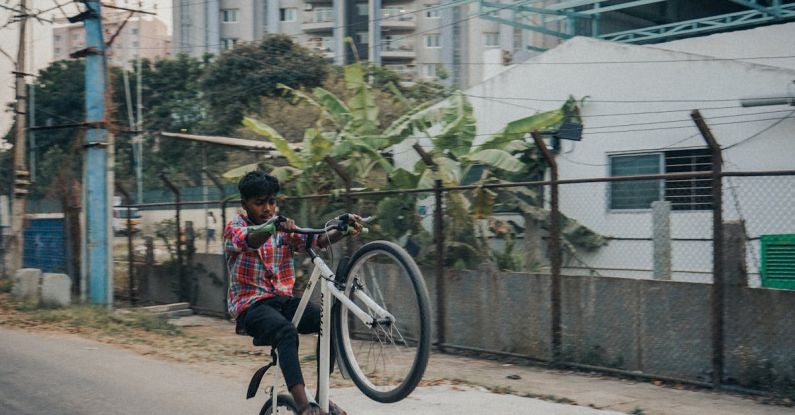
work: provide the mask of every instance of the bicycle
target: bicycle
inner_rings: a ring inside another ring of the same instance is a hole
[[[317,402],[324,412],[329,411],[329,384],[330,342],[334,341],[341,366],[361,392],[373,400],[383,403],[398,402],[410,394],[421,380],[428,362],[431,337],[430,309],[427,290],[418,267],[411,257],[399,245],[386,241],[375,241],[365,244],[352,255],[349,261],[341,261],[335,274],[311,247],[316,236],[334,230],[351,232],[350,216],[346,214],[329,221],[322,229],[294,228],[286,232],[309,235],[305,247],[314,267],[292,322],[297,326],[316,287],[320,283],[321,328],[319,335]],[[276,367],[274,378],[268,393],[269,397],[259,414],[298,413],[291,395],[279,393],[280,375],[277,352],[272,348],[273,361],[256,371],[249,384],[247,400],[255,396],[264,375],[270,368]],[[279,216],[270,220],[266,226],[272,226],[269,232],[273,235],[285,218]],[[373,218],[366,218],[362,222],[369,223]]]

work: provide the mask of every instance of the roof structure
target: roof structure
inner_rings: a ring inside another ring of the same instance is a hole
[[[795,20],[795,0],[737,0],[693,2],[682,2],[674,0],[564,0],[557,2],[526,0],[508,4],[495,1],[480,0],[481,18],[509,25],[524,30],[565,39],[580,35],[618,42],[639,44],[644,43],[654,43],[686,37]],[[633,27],[629,29],[615,29],[621,25],[606,24],[607,20],[618,15],[620,20]],[[666,12],[667,9],[681,7],[686,12]],[[660,6],[671,6],[666,9]]]

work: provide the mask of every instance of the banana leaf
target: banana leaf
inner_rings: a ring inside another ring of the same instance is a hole
[[[375,99],[371,89],[364,79],[364,70],[360,61],[344,67],[344,77],[347,87],[351,94],[348,105],[350,112],[353,130],[363,134],[373,134],[377,133],[378,127],[378,108],[375,103]]]
[[[485,149],[466,155],[465,159],[472,162],[488,165],[487,166],[504,170],[511,172],[519,172],[524,168],[524,164],[507,151],[495,149]]]
[[[227,171],[222,174],[221,177],[227,179],[238,179],[242,177],[247,173],[251,171],[258,170],[260,166],[256,163],[252,163],[235,168]]]
[[[472,107],[463,95],[459,91],[448,100],[452,104],[444,110],[443,121],[444,127],[439,133],[434,135],[433,144],[438,151],[449,150],[457,159],[469,153],[476,133],[476,122],[473,116],[473,112]]]
[[[243,124],[250,130],[264,137],[273,144],[277,149],[288,161],[292,165],[297,168],[302,169],[306,167],[304,160],[295,152],[291,149],[287,140],[279,134],[276,130],[264,123],[250,117],[244,117]]]

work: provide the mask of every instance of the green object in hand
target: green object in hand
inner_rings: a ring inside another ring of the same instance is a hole
[[[251,226],[247,227],[249,235],[271,235],[275,233],[276,228],[276,224],[273,222],[268,222],[258,225]]]
[[[347,227],[343,234],[346,235],[348,235],[352,233],[355,229],[353,226],[347,226]],[[367,234],[369,231],[369,229],[363,227],[360,232],[360,234]]]

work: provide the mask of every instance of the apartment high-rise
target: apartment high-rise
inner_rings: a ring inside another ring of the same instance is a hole
[[[283,33],[294,37],[299,43],[318,51],[338,64],[352,61],[351,49],[342,39],[351,38],[361,59],[367,59],[372,51],[375,61],[393,69],[412,80],[444,78],[460,87],[467,87],[499,73],[510,63],[521,61],[552,47],[573,36],[589,36],[627,43],[651,43],[727,30],[742,26],[769,24],[795,18],[795,6],[792,1],[783,0],[770,6],[737,2],[714,2],[707,0],[670,0],[607,2],[594,0],[533,0],[527,1],[445,0],[191,0],[173,0],[173,43],[175,52],[199,57],[206,53],[217,54],[237,43],[256,40],[266,33]]]
[[[151,17],[132,17],[125,25],[124,21],[130,13],[122,13],[115,11],[103,12],[103,18],[104,40],[108,41],[118,32],[107,52],[108,65],[130,68],[137,56],[148,59],[167,58],[171,56],[172,49],[170,37],[167,33],[167,27],[162,21]],[[85,48],[85,31],[83,23],[76,23],[53,28],[53,60],[70,59],[72,53]]]
[[[349,45],[343,48],[344,55],[339,53],[344,36],[352,38],[360,59],[369,59],[371,41],[379,46],[379,62],[412,80],[437,79],[444,74],[462,87],[479,81],[488,69],[475,65],[453,64],[456,57],[464,62],[489,60],[498,63],[502,57],[501,49],[511,49],[515,30],[496,23],[477,19],[454,21],[477,11],[477,3],[464,4],[456,14],[452,8],[443,6],[438,0],[380,0],[380,17],[370,19],[369,2],[347,1],[343,24],[336,23],[337,9],[342,5],[330,0],[211,0],[200,2],[189,0],[173,0],[173,52],[199,57],[207,53],[218,54],[223,50],[232,48],[235,44],[259,39],[266,33],[282,33],[292,36],[300,43],[325,55],[328,59],[337,63],[350,62],[352,58]],[[380,25],[379,36],[370,37],[368,23],[375,19]],[[455,55],[452,48],[457,45],[459,51]]]

